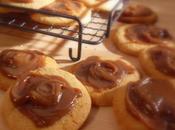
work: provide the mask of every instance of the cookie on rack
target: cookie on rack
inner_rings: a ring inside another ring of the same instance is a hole
[[[174,124],[175,103],[173,99],[175,98],[175,85],[171,82],[167,80],[156,79],[152,78],[147,78],[140,80],[141,81],[131,83],[126,86],[120,88],[116,91],[113,102],[113,107],[117,121],[118,127],[122,130],[173,130],[175,129]]]
[[[109,12],[110,11],[114,8],[117,3],[119,3],[119,0],[78,0],[84,2],[87,6],[93,8],[94,10],[101,11],[105,11]]]
[[[56,0],[0,0],[0,2],[6,4],[14,6],[26,8],[35,9],[39,9],[45,6],[46,6],[51,3],[55,1]]]
[[[154,11],[147,7],[143,5],[136,4],[132,4],[128,6],[123,12],[119,19],[119,21],[124,23],[145,24],[152,24],[156,22],[158,18],[157,14]]]
[[[71,72],[85,85],[88,91],[91,96],[93,104],[99,106],[108,106],[112,105],[113,95],[120,87],[128,83],[128,82],[135,81],[139,80],[139,74],[134,66],[132,65],[128,62],[120,58],[120,59],[111,60],[111,59],[100,58],[95,56],[92,56],[72,66],[69,70]]]
[[[169,32],[166,29],[155,26],[150,25],[134,24],[129,25],[124,24],[120,26],[119,26],[114,33],[114,34],[112,38],[114,42],[114,43],[118,49],[126,53],[131,55],[138,56],[139,52],[145,49],[156,45],[163,44],[167,45],[168,46],[174,46],[173,41],[173,39]]]
[[[82,23],[83,24],[88,24],[91,20],[91,16],[92,12],[90,8],[89,10],[82,2],[71,0],[67,1],[63,0],[57,0],[51,4],[42,8],[43,10],[50,11],[54,13],[59,13],[67,15],[72,16],[78,17]],[[41,14],[32,14],[31,16],[32,20],[33,20],[40,23],[48,25],[61,26],[67,26],[74,23],[77,24],[75,20],[68,18],[59,17],[53,16],[49,16]]]
[[[29,73],[25,78],[21,79],[11,88],[9,90],[5,95],[2,101],[1,111],[3,112],[2,117],[5,122],[7,126],[10,130],[78,130],[82,125],[86,119],[90,111],[91,107],[91,102],[90,97],[87,91],[83,85],[71,74],[67,72],[58,69],[50,68],[43,68],[36,71]]]
[[[152,77],[163,79],[175,79],[175,48],[173,47],[169,47],[161,45],[162,46],[157,46],[149,48],[140,53],[139,60],[141,64],[143,69],[144,69],[146,73]]]
[[[52,67],[57,68],[58,66],[55,60],[47,56],[40,52],[32,50],[22,50],[10,49],[6,49],[8,50],[3,50],[0,54],[0,89],[5,90],[7,90],[9,87],[14,85],[19,78],[25,75],[32,70],[39,69],[37,68],[44,67]]]

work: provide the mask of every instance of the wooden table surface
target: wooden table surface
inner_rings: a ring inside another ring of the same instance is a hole
[[[46,36],[40,34],[36,34],[26,33],[15,30],[8,29],[4,27],[0,27],[0,49],[11,48],[16,48],[38,49],[45,52],[46,53],[53,56],[63,62],[60,64],[60,68],[70,64],[70,62],[68,58],[68,48],[71,47],[75,49],[76,49],[76,43],[55,38]],[[167,28],[171,34],[175,37],[175,24],[174,26],[175,19],[175,15],[174,11],[175,7],[175,0],[135,0],[131,2],[135,2],[140,3],[150,7],[154,10],[159,14],[159,21],[156,25]],[[105,107],[101,108],[93,108],[88,120],[85,124],[81,129],[82,130],[118,130],[116,121],[112,111],[112,107]],[[105,40],[104,44],[97,45],[95,46],[83,45],[83,49],[82,58],[83,59],[89,56],[94,55],[105,57],[116,58],[123,56],[122,57],[129,60],[135,64],[138,65],[137,60],[132,57],[127,56],[124,54],[118,51],[112,43],[112,42],[109,37],[109,39]],[[0,124],[0,130],[7,130],[2,126],[4,125]],[[3,91],[0,95],[0,100],[4,93],[3,94]]]

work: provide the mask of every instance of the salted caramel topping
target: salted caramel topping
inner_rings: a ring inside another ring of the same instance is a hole
[[[42,66],[43,66],[44,62],[44,55],[41,53],[37,51],[27,51],[19,50],[7,49],[9,50],[5,50],[0,53],[0,72],[6,76],[10,78],[16,79],[23,75],[27,74],[30,71],[38,68]]]
[[[74,66],[73,71],[77,78],[84,83],[88,85],[93,86],[96,90],[109,89],[114,87],[121,81],[123,76],[129,73],[133,73],[133,68],[129,66],[123,62],[119,60],[114,62],[112,61],[107,60],[105,61],[100,60],[98,57],[89,57],[88,59],[80,63],[75,67]]]
[[[131,17],[139,17],[148,16],[152,14],[153,13],[151,9],[141,5],[130,5],[132,6],[128,6],[124,11],[121,17],[123,16],[126,17],[124,16]]]
[[[35,1],[33,0],[10,0],[10,1],[18,3],[31,3]]]
[[[44,10],[48,10],[53,12],[58,13],[58,12],[71,15],[76,16],[77,16],[77,12],[78,14],[81,7],[82,9],[82,5],[81,3],[77,1],[73,1],[61,0],[62,1],[58,1],[54,2],[47,6],[42,9]]]
[[[38,128],[39,127],[45,127],[49,126],[53,124],[67,114],[73,107],[77,100],[76,99],[81,96],[81,91],[78,89],[73,88],[62,78],[58,76],[53,76],[32,74],[28,76],[23,80],[19,81],[12,89],[11,87],[10,96],[12,101],[16,108],[26,116],[32,120]]]
[[[135,116],[137,117],[150,128],[154,130],[175,130],[175,86],[171,83],[166,80],[160,80],[148,78],[145,79],[138,82],[129,84],[128,87],[127,98],[126,98],[128,110]]]
[[[167,41],[171,40],[172,38],[167,30],[153,26],[143,25],[133,25],[129,27],[128,27],[125,34],[128,39],[136,43],[141,43],[158,44],[165,43]]]
[[[165,74],[169,76],[175,77],[175,52],[174,54],[175,50],[175,49],[166,47],[164,46],[158,46],[160,47],[155,47],[150,49],[149,54],[156,68],[156,69]]]

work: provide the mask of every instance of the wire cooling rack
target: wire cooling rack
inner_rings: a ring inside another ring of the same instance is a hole
[[[118,7],[124,4],[126,0],[119,0],[116,4],[114,8],[109,13],[105,13],[105,15],[101,15],[103,14],[99,12],[93,12],[91,21],[88,24],[84,25],[81,23],[80,19],[74,16],[67,15],[60,13],[54,13],[49,11],[43,10],[37,10],[19,7],[3,4],[5,3],[0,3],[0,7],[11,9],[19,10],[23,12],[25,12],[23,15],[21,12],[20,16],[17,14],[11,15],[7,15],[1,14],[0,17],[0,25],[17,28],[23,31],[26,31],[35,32],[47,35],[66,39],[76,41],[78,42],[77,56],[75,57],[72,56],[72,48],[69,48],[69,57],[74,61],[78,61],[81,57],[81,53],[82,43],[90,44],[91,45],[95,45],[101,43],[104,39],[105,38],[109,36],[110,31],[112,23],[118,18],[121,13],[121,8]],[[31,13],[38,13],[48,15],[50,16],[61,17],[73,20],[77,23],[76,25],[60,27],[56,26],[48,26],[32,21],[28,15],[27,17],[26,12],[30,14]]]

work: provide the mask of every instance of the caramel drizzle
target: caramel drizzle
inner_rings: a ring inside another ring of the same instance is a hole
[[[129,26],[126,30],[126,34],[125,34],[128,39],[134,42],[139,43],[143,43],[158,44],[165,43],[171,40],[172,40],[172,38],[168,31],[164,29],[152,26],[142,25],[132,25],[134,26]]]
[[[60,12],[68,14],[75,15],[76,17],[77,13],[81,13],[82,12],[78,12],[81,7],[82,9],[82,4],[80,2],[76,1],[60,0],[62,1],[55,2],[43,8],[44,9],[56,12]],[[54,8],[58,3],[60,7],[62,4],[62,7],[58,8]]]
[[[22,76],[26,75],[30,71],[40,67],[43,66],[44,62],[44,55],[41,53],[37,51],[29,51],[17,50],[9,49],[1,52],[0,57],[0,69],[1,73],[8,77],[8,78],[17,79]]]
[[[144,6],[138,5],[133,6],[135,5],[130,5],[132,6],[128,6],[124,11],[122,15],[122,16],[126,17],[124,16],[129,17],[142,17],[151,15],[153,13],[152,10]]]
[[[175,50],[172,48],[167,47],[162,45],[163,46],[155,47],[150,49],[149,52],[151,59],[153,62],[156,68],[156,69],[165,74],[169,76],[175,77],[175,53],[174,55]]]
[[[10,94],[11,100],[17,109],[23,114],[33,121],[37,127],[45,127],[50,126],[63,117],[72,110],[73,107],[76,102],[78,97],[82,96],[82,94],[80,90],[76,88],[72,88],[64,79],[58,76],[39,75],[37,74],[29,74],[25,79],[21,80],[12,88],[11,87]]]
[[[73,68],[73,72],[79,80],[88,85],[88,86],[92,86],[95,90],[100,91],[104,89],[110,89],[117,86],[116,85],[121,81],[123,76],[126,74],[134,73],[133,72],[133,68],[128,66],[120,60],[115,62],[109,61],[102,61],[97,57],[89,57],[88,59],[78,64]]]
[[[149,128],[153,129],[166,130],[174,130],[175,128],[175,102],[172,100],[174,96],[174,91],[175,93],[174,87],[171,83],[166,80],[160,80],[148,78],[147,78],[138,82],[129,84],[128,87],[126,98],[126,102],[127,108],[131,113],[141,121],[146,124]]]

